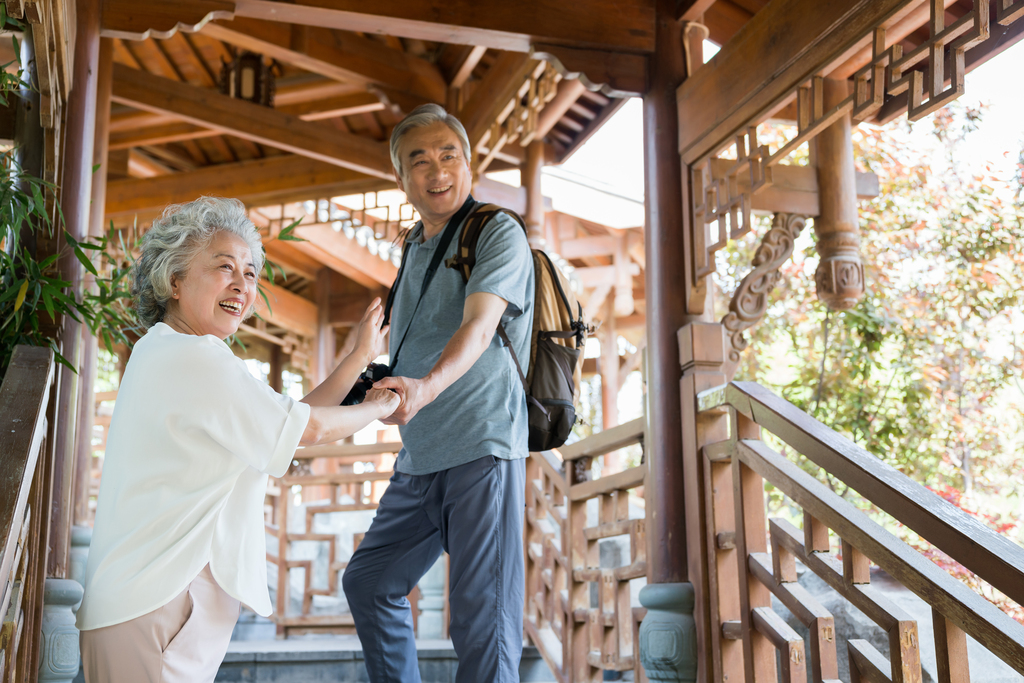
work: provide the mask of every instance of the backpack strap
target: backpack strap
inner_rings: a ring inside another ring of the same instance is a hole
[[[468,283],[471,273],[476,261],[476,251],[480,236],[485,225],[499,213],[505,213],[511,217],[526,231],[525,221],[514,211],[492,204],[479,204],[467,220],[461,233],[455,255],[445,261],[446,267],[458,270],[462,276],[464,283]]]

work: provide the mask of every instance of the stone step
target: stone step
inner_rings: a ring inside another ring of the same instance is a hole
[[[340,635],[284,640],[233,640],[215,681],[226,683],[333,683],[363,682],[368,680],[363,660],[363,653],[357,637]],[[417,640],[417,647],[422,683],[454,683],[457,660],[451,640]],[[533,646],[525,647],[520,667],[520,679],[525,683],[544,683],[556,681],[555,677]]]

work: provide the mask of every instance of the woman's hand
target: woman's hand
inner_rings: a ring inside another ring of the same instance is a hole
[[[400,405],[401,399],[398,393],[386,389],[372,388],[367,393],[363,403],[378,404],[382,413],[377,419],[382,419],[391,415]]]
[[[384,348],[384,340],[390,326],[381,327],[384,314],[380,297],[376,297],[367,308],[357,330],[355,352],[365,359],[364,365],[370,363],[381,354]]]

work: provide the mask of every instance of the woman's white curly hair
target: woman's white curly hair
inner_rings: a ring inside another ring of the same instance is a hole
[[[147,329],[163,320],[171,294],[171,275],[184,276],[193,259],[209,245],[216,233],[226,231],[243,239],[249,246],[258,277],[262,270],[265,257],[260,235],[240,200],[204,196],[190,203],[168,206],[143,238],[140,255],[132,266],[131,281],[131,292],[139,322]],[[253,314],[254,307],[246,313],[245,318]]]

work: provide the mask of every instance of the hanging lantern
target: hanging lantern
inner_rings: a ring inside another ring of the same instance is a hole
[[[220,91],[230,97],[248,101],[272,108],[275,88],[275,77],[274,70],[277,62],[266,63],[262,55],[244,50],[240,55],[236,54],[232,61],[223,63],[220,76]]]

